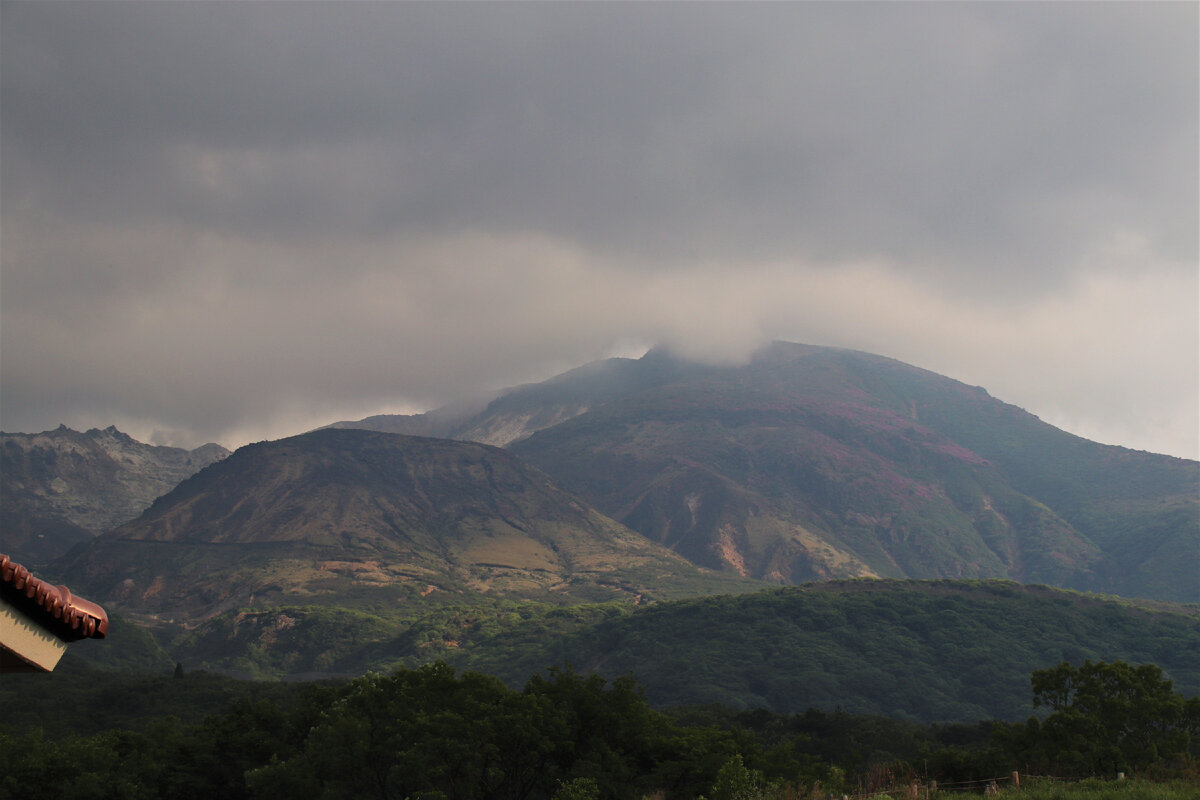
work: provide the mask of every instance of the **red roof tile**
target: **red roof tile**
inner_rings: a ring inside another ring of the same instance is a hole
[[[105,638],[108,628],[108,617],[103,608],[94,603],[72,595],[66,586],[55,586],[37,578],[24,567],[14,562],[6,555],[0,553],[0,592],[7,599],[62,640],[75,641],[85,638]]]

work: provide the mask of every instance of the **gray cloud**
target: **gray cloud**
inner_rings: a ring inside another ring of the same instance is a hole
[[[1182,4],[1151,9],[1130,4],[948,6],[781,4],[751,9],[722,5],[349,4],[166,4],[162,7],[103,3],[10,6],[4,94],[19,184],[39,184],[84,214],[170,214],[192,223],[289,237],[307,229],[369,233],[436,226],[541,229],[598,246],[690,256],[710,251],[878,255],[952,261],[988,248],[1001,263],[1046,247],[1061,251],[1117,220],[1145,227],[1175,255],[1195,251],[1196,220],[1176,210],[1193,198],[1195,101],[1193,8]],[[27,153],[40,172],[19,175]]]
[[[87,418],[225,438],[401,406],[530,379],[628,345],[666,340],[728,358],[774,335],[884,350],[927,367],[965,372],[1003,398],[1114,440],[1196,455],[1196,303],[1197,239],[1197,7],[1192,4],[940,4],[6,3],[0,28],[3,239],[3,427],[18,430]],[[1101,365],[1087,349],[1120,331],[1140,351]],[[909,305],[893,313],[884,290]]]

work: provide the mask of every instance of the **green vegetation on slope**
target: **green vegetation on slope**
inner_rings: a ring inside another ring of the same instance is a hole
[[[663,706],[715,702],[738,708],[764,707],[781,712],[840,707],[852,712],[929,721],[965,721],[1020,718],[1029,700],[1025,677],[1040,664],[1086,659],[1159,663],[1186,693],[1200,693],[1200,624],[1195,615],[1157,613],[1111,600],[1001,582],[921,582],[855,581],[832,584],[812,584],[729,598],[717,597],[663,604],[622,619],[602,622],[557,645],[575,665],[607,675],[635,674],[652,701]],[[470,662],[475,669],[492,664],[485,659]]]
[[[415,614],[397,608],[387,613],[322,607],[291,607],[233,612],[208,621],[165,645],[172,658],[190,668],[220,669],[252,677],[352,675],[443,660],[457,667],[495,675],[516,686],[528,675],[564,663],[611,678],[633,674],[656,706],[721,704],[740,709],[765,708],[782,714],[815,708],[927,721],[1014,720],[1025,715],[1029,698],[1027,675],[1044,664],[1086,659],[1158,663],[1185,693],[1200,693],[1200,608],[1164,604],[1134,604],[1116,599],[996,581],[966,582],[865,580],[811,584],[737,596],[718,596],[640,606],[624,603],[570,606],[504,601],[437,605]]]
[[[341,676],[350,677],[367,671],[419,666],[439,659],[464,663],[490,659],[505,666],[503,673],[516,679],[563,662],[569,653],[556,650],[556,643],[606,620],[629,616],[636,607],[628,603],[608,603],[571,606],[479,598],[474,603],[454,602],[430,604],[416,613],[402,608],[383,613],[324,606],[293,606],[230,612],[173,636],[166,647],[184,665],[215,669],[254,678]]]

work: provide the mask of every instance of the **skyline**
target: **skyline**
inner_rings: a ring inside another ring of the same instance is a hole
[[[687,357],[732,364],[775,338],[876,352],[975,385],[1068,431],[1103,443],[1200,458],[1200,5],[1192,3],[585,4],[503,3],[4,3],[0,9],[0,428],[7,432],[115,426],[152,444],[237,446],[377,413],[409,413],[549,376],[595,359],[664,345]]]

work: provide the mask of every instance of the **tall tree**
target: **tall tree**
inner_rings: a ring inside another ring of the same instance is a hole
[[[1200,698],[1186,698],[1173,690],[1173,684],[1156,664],[1134,666],[1122,661],[1093,663],[1089,659],[1079,666],[1064,662],[1053,668],[1035,671],[1031,677],[1034,707],[1049,709],[1050,713],[1040,724],[1032,719],[1029,728],[1039,751],[1063,768],[1098,774],[1140,770],[1162,760],[1187,754],[1195,742],[1200,743]]]

